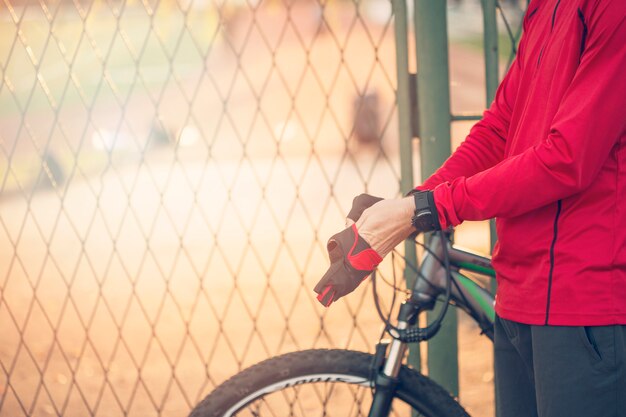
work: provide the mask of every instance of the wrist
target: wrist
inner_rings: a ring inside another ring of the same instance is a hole
[[[415,200],[412,194],[409,196],[401,198],[401,200],[403,207],[403,217],[402,215],[403,223],[402,221],[403,227],[403,231],[407,236],[415,232],[415,230],[412,224],[412,219],[414,215],[415,211]]]

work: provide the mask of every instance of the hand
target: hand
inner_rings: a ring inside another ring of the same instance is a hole
[[[392,206],[397,209],[390,211],[393,213],[397,212],[398,200],[387,200],[362,193],[354,199],[347,221],[351,225],[343,231],[331,237],[328,242],[327,247],[331,263],[330,267],[316,286],[314,290],[318,293],[317,299],[326,307],[341,297],[353,291],[373,271],[383,258],[378,251],[372,248],[362,235],[354,221],[373,228],[378,222],[374,220],[382,215],[380,221],[384,223],[388,218],[389,213],[385,208]],[[372,232],[368,232],[375,242],[379,241]],[[396,233],[391,239],[396,239],[400,236]],[[410,215],[406,223],[410,225]],[[399,233],[404,236],[404,231]],[[383,208],[377,208],[380,204]],[[410,230],[405,237],[409,235]]]
[[[396,246],[416,231],[410,222],[415,210],[415,202],[413,196],[398,199],[382,200],[365,210],[356,223],[356,227],[361,237],[383,258]]]
[[[383,198],[378,197],[363,193],[354,198],[353,200],[351,209],[347,216],[346,221],[346,227],[349,227],[359,219],[364,211],[365,210],[383,199]]]
[[[346,229],[330,238],[327,244],[327,248],[331,262],[331,266],[313,290],[318,293],[318,300],[327,307],[339,298],[353,291],[375,268],[382,259],[359,235],[354,224],[361,216],[364,210],[384,199],[363,193],[354,198],[351,209],[346,218]]]
[[[355,224],[332,236],[328,241],[327,248],[331,263],[330,267],[313,290],[318,294],[317,299],[326,307],[341,297],[353,291],[376,267],[382,261],[382,257],[377,254],[359,235]]]
[[[330,267],[314,289],[318,294],[317,299],[327,307],[339,298],[353,291],[377,266],[392,249],[416,231],[411,221],[414,214],[416,205],[414,196],[391,200],[385,200],[363,194],[354,199],[352,210],[348,216],[348,220],[356,220],[356,224],[352,224],[343,231],[332,236],[327,245],[331,263]],[[431,213],[436,210],[431,194],[421,194],[420,202],[428,200]],[[425,231],[437,229],[439,221],[435,219],[433,223],[423,223]],[[374,202],[374,204],[364,210],[366,206]]]

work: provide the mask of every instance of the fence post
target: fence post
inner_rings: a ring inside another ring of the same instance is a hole
[[[451,121],[450,106],[447,27],[446,16],[446,1],[415,0],[414,14],[416,45],[417,67],[420,138],[420,154],[429,158],[421,158],[422,179],[428,177],[444,162],[451,152],[450,136],[450,125]],[[428,358],[429,375],[454,395],[458,397],[458,378],[457,325],[456,311],[452,309],[448,313],[437,336],[429,341]],[[437,309],[429,314],[429,321],[438,315]]]
[[[394,23],[396,50],[397,84],[396,98],[397,102],[399,130],[400,166],[401,170],[400,189],[403,194],[409,192],[414,186],[414,180],[412,160],[412,141],[413,137],[411,116],[411,99],[410,82],[408,50],[408,28],[407,21],[408,17],[406,0],[393,0]],[[414,267],[405,267],[404,276],[409,288],[415,278],[414,268],[417,264],[416,248],[414,242],[406,241],[405,246],[405,259],[407,264]],[[419,343],[410,347],[409,352],[408,363],[415,369],[420,370],[420,356]]]
[[[482,0],[484,32],[484,53],[485,63],[486,85],[486,107],[489,107],[494,97],[499,81],[499,67],[498,44],[498,34],[496,12],[496,0]]]
[[[498,33],[496,13],[496,0],[482,0],[484,35],[484,47],[486,91],[486,108],[488,108],[493,100],[499,83],[499,63],[498,40]],[[491,219],[489,222],[490,230],[490,240],[492,252],[497,239],[495,220]],[[491,281],[491,290],[494,295],[497,288],[495,279]]]
[[[482,0],[484,32],[484,50],[486,83],[486,107],[489,107],[495,96],[495,93],[499,83],[499,65],[498,42],[498,34],[496,12],[496,0]],[[490,230],[491,248],[493,248],[497,239],[495,224],[495,220],[490,220]],[[495,279],[492,284],[492,289],[495,293]]]

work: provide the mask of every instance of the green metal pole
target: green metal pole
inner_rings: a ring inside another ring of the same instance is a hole
[[[449,157],[451,149],[450,140],[450,100],[448,58],[447,24],[446,19],[446,2],[429,0],[415,0],[415,11],[414,16],[415,24],[416,50],[418,72],[417,76],[419,112],[421,163],[422,178],[430,175]]]
[[[398,109],[400,158],[401,173],[400,186],[402,193],[406,193],[412,189],[414,184],[412,161],[412,142],[411,121],[410,78],[408,70],[408,40],[407,17],[407,8],[404,0],[393,0],[395,22],[394,26],[395,30],[397,74],[397,89],[396,96]]]
[[[416,43],[419,115],[421,163],[422,178],[429,177],[447,158],[451,153],[450,132],[451,115],[450,106],[447,27],[446,16],[446,1],[415,0],[414,15]],[[459,392],[458,377],[458,350],[456,309],[450,309],[437,336],[430,341],[428,347],[428,359],[429,375],[457,397]],[[429,322],[438,316],[438,309],[429,314]]]
[[[485,63],[486,85],[486,106],[489,107],[494,99],[499,82],[499,65],[498,42],[498,33],[496,13],[496,0],[482,0],[484,32],[484,49]],[[497,240],[495,222],[492,218],[489,223],[490,227],[490,240],[492,252]],[[491,279],[491,290],[494,295],[497,288],[496,279]]]
[[[496,12],[496,0],[482,0],[484,28],[484,48],[486,79],[486,103],[488,107],[493,100],[499,83],[499,68],[498,45],[498,34]]]
[[[484,32],[484,49],[486,80],[486,105],[489,107],[495,96],[495,93],[499,83],[499,67],[498,44],[498,34],[496,12],[496,0],[482,0]],[[493,250],[497,237],[495,227],[495,221],[490,220],[490,233],[491,247]],[[491,289],[495,292],[495,280]]]
[[[404,195],[414,187],[414,181],[412,161],[412,143],[410,85],[408,54],[408,41],[407,8],[405,0],[393,0],[394,21],[396,49],[397,83],[396,97],[398,110],[399,132],[400,162],[401,172],[400,185],[401,191]],[[415,244],[408,241],[405,244],[405,254],[406,262],[415,268],[417,264],[417,257]],[[408,362],[415,369],[420,370],[420,356],[419,345],[414,345],[409,350]],[[405,267],[404,276],[409,288],[416,276],[410,267]]]

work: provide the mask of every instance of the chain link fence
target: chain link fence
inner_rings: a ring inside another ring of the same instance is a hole
[[[320,307],[311,290],[327,266],[325,240],[342,226],[353,196],[364,191],[386,197],[398,196],[400,175],[395,94],[396,78],[393,19],[389,0],[1,0],[0,15],[0,416],[184,416],[204,395],[238,370],[278,353],[314,347],[343,347],[369,351],[381,330],[367,283],[328,311]],[[453,44],[451,54],[452,103],[455,114],[484,108],[481,54],[475,47],[480,41],[480,2],[451,0],[448,19]],[[490,396],[490,364],[476,366],[489,344],[472,339],[462,344],[471,383],[461,387],[462,402],[470,408]],[[486,225],[463,225],[456,236],[461,244],[475,244]],[[463,137],[470,125],[463,122],[453,124],[453,143]],[[391,289],[381,287],[383,300],[390,300]],[[520,34],[519,18],[509,31]],[[382,272],[390,275],[393,265],[386,264]]]
[[[367,286],[328,312],[319,306],[311,290],[326,266],[325,240],[341,226],[354,194],[365,191],[391,198],[399,193],[395,94],[395,56],[391,10],[387,0],[338,1],[324,0],[135,0],[119,1],[51,0],[2,0],[0,14],[0,416],[184,416],[207,392],[238,370],[267,357],[296,349],[333,346],[367,350],[379,334]]]

